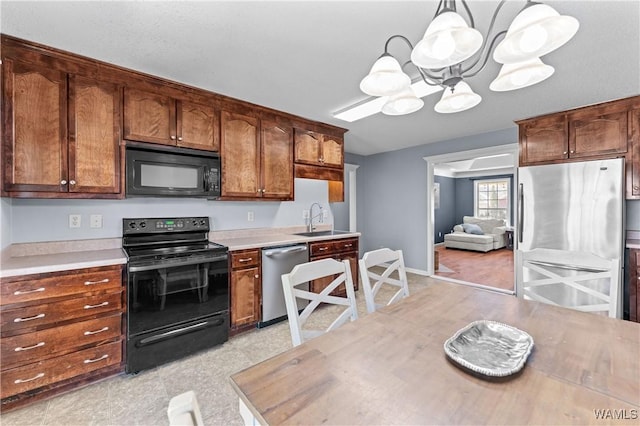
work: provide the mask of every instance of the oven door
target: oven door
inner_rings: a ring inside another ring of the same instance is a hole
[[[131,261],[128,267],[128,336],[132,337],[146,332],[178,325],[229,311],[228,262],[227,253],[219,255],[209,255],[204,258],[192,257],[176,258],[169,262],[162,261],[158,264],[137,264]]]

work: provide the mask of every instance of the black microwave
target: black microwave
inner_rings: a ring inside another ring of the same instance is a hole
[[[126,197],[185,197],[215,199],[220,196],[220,158],[218,153],[182,148],[143,145],[129,143],[126,148]]]

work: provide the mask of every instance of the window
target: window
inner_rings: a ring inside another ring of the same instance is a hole
[[[503,179],[477,180],[474,182],[475,186],[475,194],[474,201],[476,217],[486,218],[503,219],[508,225],[510,222],[510,181],[507,177]]]

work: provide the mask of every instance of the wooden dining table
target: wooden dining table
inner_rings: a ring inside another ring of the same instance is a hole
[[[397,303],[386,307],[231,376],[230,381],[239,397],[241,412],[246,423],[269,425],[292,424],[316,425],[469,424],[640,424],[640,324],[526,300],[477,288],[443,282],[429,285]],[[523,368],[513,375],[501,378],[483,376],[464,369],[447,357],[443,349],[445,340],[475,320],[494,320],[517,328],[533,336],[534,347]]]

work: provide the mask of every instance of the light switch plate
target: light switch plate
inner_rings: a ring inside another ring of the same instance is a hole
[[[94,214],[90,216],[90,228],[102,228],[103,226],[103,216],[99,214]]]

